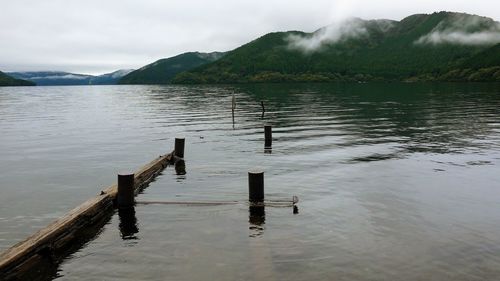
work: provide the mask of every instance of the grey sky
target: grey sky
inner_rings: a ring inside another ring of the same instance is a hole
[[[123,68],[137,68],[161,58],[172,56],[187,51],[228,51],[269,32],[292,30],[313,31],[338,19],[354,16],[366,19],[383,18],[399,20],[414,13],[429,13],[443,10],[472,13],[500,20],[500,0],[490,0],[463,1],[457,0],[415,0],[411,1],[397,0],[364,1],[358,0],[310,0],[306,1],[272,0],[233,1],[229,0],[208,1],[198,0],[30,0],[3,0],[0,12],[0,71],[42,70],[60,70],[81,73],[99,74]]]

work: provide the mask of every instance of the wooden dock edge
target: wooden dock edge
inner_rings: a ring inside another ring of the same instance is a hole
[[[117,183],[100,192],[101,194],[88,200],[65,215],[32,235],[25,240],[16,244],[1,254],[0,255],[0,280],[21,280],[19,276],[29,272],[34,265],[42,261],[52,261],[57,263],[67,251],[76,241],[81,240],[81,235],[93,228],[101,228],[103,220],[108,221],[114,209],[114,202],[117,195]],[[134,173],[134,187],[136,195],[151,182],[153,181],[156,176],[162,172],[173,158],[173,153],[160,156],[144,166]]]

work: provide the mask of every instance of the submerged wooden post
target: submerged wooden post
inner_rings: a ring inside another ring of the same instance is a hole
[[[249,194],[249,201],[252,202],[263,202],[264,200],[264,172],[260,171],[251,171],[249,172],[248,172]]]
[[[118,183],[117,204],[119,208],[129,208],[134,206],[134,197],[135,193],[134,182],[134,174],[118,174]]]
[[[250,224],[256,226],[260,226],[264,224],[265,222],[265,207],[264,205],[258,206],[254,206],[250,205],[249,208],[249,220]],[[259,230],[262,231],[262,229]]]
[[[175,145],[174,149],[175,153],[175,156],[182,158],[184,158],[185,139],[186,138],[175,138]]]
[[[234,97],[234,93],[233,91],[232,100],[232,120],[233,130],[235,127],[235,122],[234,115],[236,106],[235,95]]]
[[[236,102],[234,93],[233,91],[232,98],[232,107],[233,115],[236,107]]]
[[[271,148],[272,146],[272,126],[270,125],[266,125],[264,126],[265,140],[265,148]]]

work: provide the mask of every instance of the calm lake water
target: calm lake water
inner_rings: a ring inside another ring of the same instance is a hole
[[[115,214],[97,237],[63,262],[54,278],[58,280],[465,280],[499,280],[500,273],[500,84],[292,84],[288,85],[203,86],[104,86],[0,88],[0,250],[5,250],[115,182],[117,172],[135,170],[157,156],[172,151],[175,136],[186,136],[186,175],[177,175],[171,166],[136,199],[143,201],[239,201],[234,205],[212,206],[138,205],[128,219]],[[249,216],[247,172],[256,168],[264,170],[266,195],[270,200],[299,196],[298,215],[289,207],[266,207],[264,217]],[[264,151],[263,124],[272,124],[274,141],[271,153]],[[231,117],[231,96],[234,91],[237,103],[234,124]],[[260,99],[265,101],[266,113],[261,117]]]

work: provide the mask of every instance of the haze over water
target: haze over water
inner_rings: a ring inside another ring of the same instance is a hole
[[[498,169],[500,162],[500,84],[261,84],[228,86],[111,86],[0,88],[0,251],[10,247],[115,182],[118,171],[133,171],[157,156],[171,151],[175,136],[186,136],[186,175],[177,175],[171,166],[136,199],[146,201],[239,201],[237,205],[203,206],[137,205],[128,233],[123,227],[127,221],[115,214],[99,236],[63,263],[57,276],[62,280],[326,280],[494,280],[500,276],[500,195]],[[271,199],[300,198],[298,215],[290,208],[266,207],[264,218],[249,217],[247,198],[247,171],[255,168],[264,169],[266,196]],[[273,124],[273,153],[264,153],[263,124]],[[237,103],[234,125],[231,116],[231,96],[234,91]],[[265,101],[266,113],[261,117],[260,100]]]

